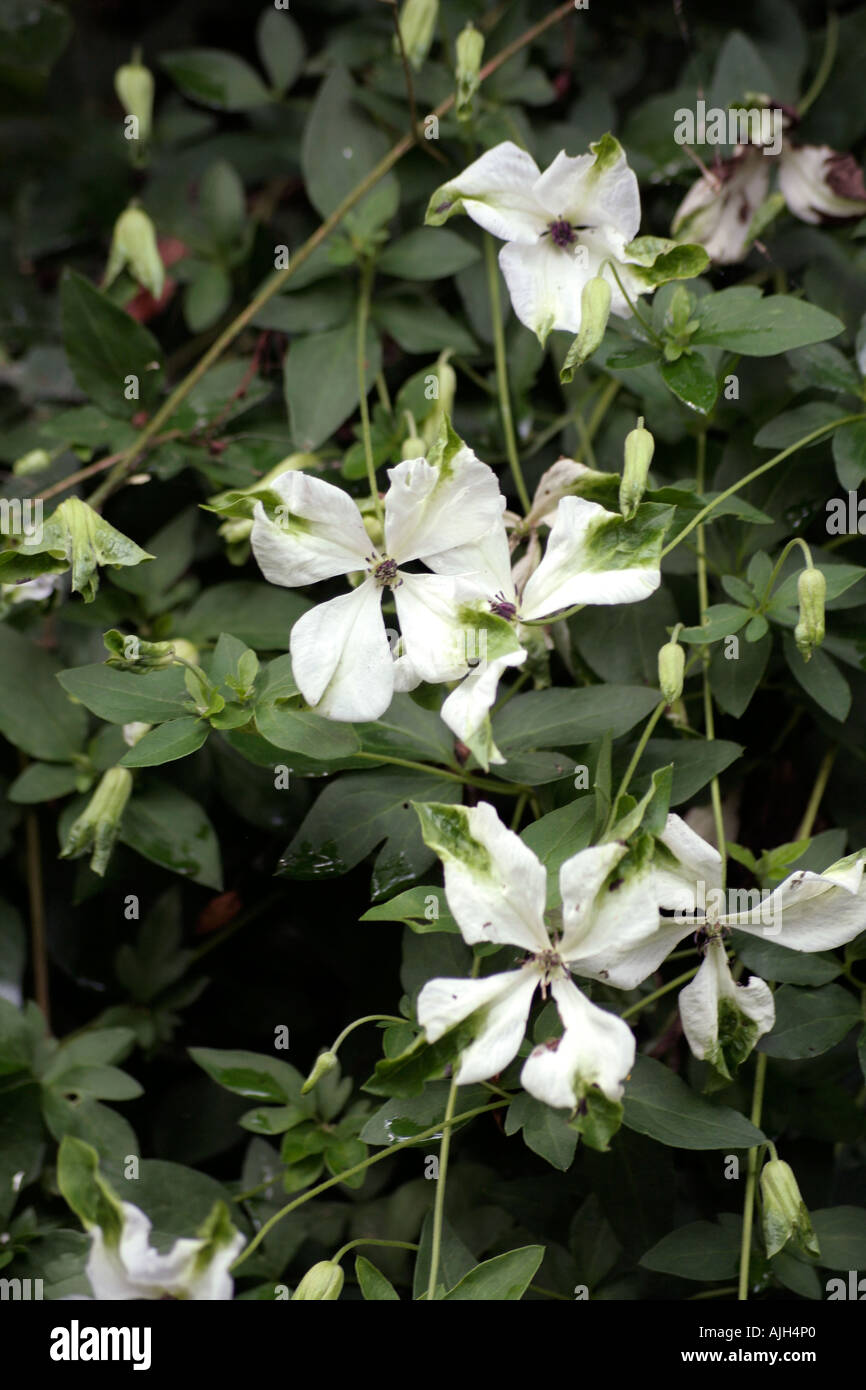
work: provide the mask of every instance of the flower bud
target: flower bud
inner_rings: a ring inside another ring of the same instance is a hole
[[[602,341],[609,317],[611,301],[611,287],[603,277],[598,276],[587,280],[581,295],[581,313],[580,328],[564,360],[560,373],[560,381],[571,382],[576,368],[582,365],[598,348]]]
[[[13,465],[13,473],[17,476],[25,476],[43,471],[52,461],[52,455],[42,448],[35,448],[16,459]]]
[[[109,861],[133,783],[132,774],[128,769],[118,766],[108,770],[103,776],[87,806],[72,824],[59,857],[76,858],[92,849],[90,868],[95,873],[103,877]]]
[[[825,631],[825,612],[826,580],[822,571],[811,566],[801,571],[798,580],[799,620],[795,629],[795,642],[804,659],[808,661],[814,648],[823,642]]]
[[[763,1228],[768,1258],[782,1250],[792,1236],[803,1252],[816,1257],[820,1256],[820,1248],[793,1172],[786,1162],[774,1158],[765,1165],[760,1176],[763,1210]]]
[[[163,263],[158,249],[155,230],[151,220],[144,211],[132,205],[120,215],[115,225],[108,262],[103,282],[106,286],[111,284],[123,268],[128,267],[131,275],[158,300],[163,292],[165,275]]]
[[[683,690],[685,655],[683,648],[678,642],[672,640],[660,648],[658,654],[658,673],[660,689],[667,705],[673,705],[680,697]]]
[[[303,1277],[292,1295],[292,1301],[336,1301],[340,1295],[345,1277],[341,1266],[331,1261],[321,1261],[314,1265]]]
[[[149,140],[151,130],[154,89],[154,80],[150,70],[137,61],[119,68],[115,74],[114,83],[116,93],[120,102],[127,114],[135,117],[138,123],[138,138],[143,144]]]
[[[122,734],[124,741],[128,747],[134,747],[136,743],[148,733],[153,726],[149,723],[141,721],[133,721],[122,726]]]
[[[640,417],[636,428],[627,435],[625,442],[625,463],[619,492],[620,510],[624,520],[630,520],[636,512],[645,488],[654,450],[654,440],[650,432],[644,428],[643,417]]]
[[[433,41],[438,14],[438,0],[405,0],[400,13],[399,24],[401,38],[408,62],[417,70],[423,65]],[[394,43],[395,52],[399,54],[400,46],[395,36]]]
[[[374,547],[381,547],[384,542],[384,526],[382,521],[373,509],[362,512],[362,518],[365,529]]]
[[[117,669],[135,672],[158,669],[165,669],[175,664],[178,656],[195,665],[198,659],[198,651],[191,643],[179,638],[168,641],[153,642],[142,639],[134,634],[124,634],[115,628],[104,633],[104,645],[111,654],[106,661],[107,666]]]
[[[456,114],[459,121],[466,121],[472,117],[472,99],[479,86],[479,75],[484,46],[484,36],[469,21],[456,39]]]
[[[338,1065],[338,1058],[335,1052],[329,1050],[320,1053],[309,1075],[303,1084],[301,1093],[306,1094],[313,1089],[322,1077],[335,1069]]]

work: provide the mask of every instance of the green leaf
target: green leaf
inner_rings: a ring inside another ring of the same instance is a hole
[[[764,1134],[738,1112],[697,1095],[677,1076],[662,1064],[640,1054],[625,1089],[623,1125],[671,1147],[698,1150],[753,1147],[764,1140]]]
[[[760,684],[768,663],[772,646],[772,639],[768,632],[756,641],[748,641],[748,628],[745,641],[740,643],[737,655],[728,657],[724,647],[717,647],[712,655],[709,669],[713,695],[722,710],[738,719],[744,713]]]
[[[866,1208],[852,1206],[840,1206],[811,1212],[812,1225],[819,1242],[821,1251],[820,1264],[827,1268],[846,1271],[854,1270],[859,1272],[866,1268]]]
[[[516,695],[493,720],[493,739],[502,752],[588,743],[609,730],[615,738],[626,732],[650,713],[660,699],[658,691],[636,686],[622,686],[605,684],[577,689],[553,689]]]
[[[794,951],[766,938],[733,929],[730,944],[738,956],[750,971],[767,981],[798,985],[822,985],[836,978],[842,971],[842,962],[831,953],[805,952]]]
[[[595,808],[594,798],[588,794],[541,817],[522,832],[521,838],[538,857],[548,872],[548,907],[553,908],[560,906],[558,875],[561,865],[580,849],[588,847],[592,837]]]
[[[439,1270],[439,1288],[443,1294],[446,1288],[454,1286],[475,1264],[475,1258],[449,1222],[444,1218],[441,1231]],[[429,1279],[432,1247],[433,1213],[429,1211],[425,1218],[420,1237],[413,1282],[413,1298],[417,1300],[426,1296]]]
[[[294,593],[270,584],[245,581],[236,581],[212,586],[206,589],[178,622],[185,637],[196,644],[215,639],[223,632],[230,633],[256,651],[280,650],[285,652],[288,646],[290,630],[296,620],[311,606],[309,601]]]
[[[697,1221],[681,1227],[666,1236],[643,1255],[639,1263],[645,1268],[681,1278],[704,1282],[726,1279],[737,1272],[739,1263],[742,1219],[727,1213],[721,1222]]]
[[[371,317],[407,353],[418,354],[449,349],[461,354],[472,355],[477,352],[477,345],[474,338],[461,322],[431,300],[403,296],[377,300],[374,304]]]
[[[293,1105],[310,1114],[312,1103],[301,1098],[302,1076],[294,1067],[281,1059],[242,1050],[222,1050],[207,1048],[189,1048],[189,1055],[213,1080],[226,1089],[247,1099]]]
[[[195,801],[168,783],[156,782],[141,792],[136,791],[126,808],[119,835],[120,840],[148,859],[195,882],[222,891],[222,877],[219,847],[213,827],[202,807]]]
[[[84,393],[111,416],[130,418],[143,410],[152,410],[158,401],[162,385],[161,348],[150,332],[102,294],[87,280],[74,271],[66,270],[61,281],[61,318],[64,346],[75,378]],[[137,378],[137,396],[128,400],[125,391],[129,377]]]
[[[280,872],[296,878],[312,879],[343,874],[359,863],[380,844],[373,874],[374,897],[379,899],[418,877],[433,863],[435,856],[424,844],[412,802],[460,801],[461,784],[418,773],[377,770],[370,773],[347,774],[323,790],[280,861]]]
[[[231,53],[209,48],[197,48],[177,51],[160,56],[160,63],[184,95],[213,109],[229,111],[247,111],[271,102],[271,95],[254,69],[244,60]]]
[[[567,1112],[554,1109],[522,1091],[513,1100],[505,1115],[505,1133],[510,1135],[522,1130],[526,1146],[560,1171],[568,1171],[573,1161],[579,1135],[569,1126]]]
[[[837,984],[828,984],[818,989],[806,989],[785,985],[775,994],[776,1020],[773,1030],[759,1041],[757,1049],[773,1057],[789,1059],[818,1056],[837,1044],[863,1019],[856,999],[850,991]]]
[[[833,718],[841,722],[847,719],[851,707],[852,695],[850,685],[831,658],[820,648],[813,650],[809,662],[805,661],[796,647],[793,637],[786,632],[783,637],[783,648],[788,667],[803,690]]]
[[[358,750],[359,742],[354,726],[325,718],[311,711],[294,708],[286,700],[256,704],[255,719],[259,733],[277,748],[301,754],[313,760],[335,760],[348,757]]]
[[[78,789],[80,770],[71,764],[54,764],[35,762],[27,767],[12,784],[7,793],[10,801],[19,804],[33,804],[65,796]]]
[[[65,762],[80,752],[87,730],[87,719],[83,709],[71,702],[57,684],[60,664],[53,656],[5,622],[0,625],[0,732],[14,745],[31,756],[49,761]],[[27,689],[26,701],[22,700],[22,689]]]
[[[442,931],[455,933],[460,930],[447,907],[444,896],[444,890],[440,887],[422,885],[412,888],[369,909],[361,915],[360,921],[402,922],[416,932],[423,933]],[[428,917],[428,908],[436,913]]]
[[[298,450],[308,452],[317,448],[337,430],[358,406],[359,396],[355,323],[350,321],[343,326],[326,332],[296,339],[291,343],[284,365],[284,390],[294,444]],[[368,324],[365,353],[365,380],[368,391],[381,367],[381,343],[373,326]]]
[[[219,265],[209,263],[202,266],[185,288],[183,301],[184,317],[191,333],[200,333],[213,326],[230,305],[232,293],[232,282],[226,271]]]
[[[824,343],[792,351],[789,355],[789,361],[796,373],[793,384],[798,388],[811,386],[817,389],[858,395],[860,386],[859,377],[854,367],[839,349]]]
[[[836,336],[844,330],[844,325],[838,318],[815,306],[788,295],[763,296],[755,286],[738,286],[708,295],[697,302],[694,313],[699,323],[691,342],[719,347],[748,356],[770,356]]]
[[[398,1294],[388,1279],[365,1257],[358,1255],[355,1261],[355,1272],[364,1301],[400,1301]]]
[[[541,1264],[545,1254],[545,1246],[529,1245],[506,1253],[483,1262],[470,1271],[451,1289],[444,1296],[443,1301],[520,1301],[525,1293]]]
[[[303,35],[294,20],[283,11],[268,7],[262,11],[256,29],[256,44],[260,59],[267,72],[275,93],[281,95],[293,85],[302,70],[306,55]]]
[[[833,433],[832,451],[838,477],[843,487],[850,490],[856,490],[866,477],[866,421],[860,420],[842,426]]]
[[[727,604],[719,604],[708,607],[706,614],[706,620],[702,625],[682,629],[678,639],[683,642],[703,645],[717,641],[739,631],[751,617],[749,611],[737,605]]]
[[[156,766],[183,758],[198,750],[206,741],[210,732],[210,727],[206,720],[192,717],[185,717],[167,721],[145,734],[120,760],[120,765],[128,767],[143,767]]]
[[[756,446],[780,451],[787,448],[806,436],[844,416],[846,412],[837,404],[824,401],[812,401],[779,414],[762,426],[755,436],[753,441]],[[827,440],[819,439],[804,447],[811,448],[818,447]]]
[[[365,752],[378,753],[392,757],[399,756],[417,761],[428,761],[436,763],[453,763],[454,738],[437,711],[422,708],[408,694],[396,694],[385,714],[374,722],[354,726]]]
[[[438,280],[457,273],[478,261],[481,255],[477,248],[453,231],[446,228],[415,227],[389,244],[377,260],[377,269],[386,274],[414,280]]]
[[[119,671],[100,663],[58,672],[57,679],[64,690],[99,717],[111,723],[122,724],[139,721],[154,724],[188,715],[183,668],[176,667],[139,674]]]
[[[641,761],[639,778],[634,788],[635,796],[647,790],[649,774],[672,763],[674,768],[670,804],[674,806],[689,799],[712,779],[743,755],[743,745],[723,740],[712,740],[650,739]]]
[[[663,363],[660,368],[662,377],[669,389],[687,406],[703,415],[709,414],[715,404],[718,393],[718,384],[715,373],[704,355],[698,352],[687,352],[675,361]]]
[[[354,83],[344,67],[335,64],[321,84],[305,125],[301,147],[301,166],[307,196],[323,218],[328,216],[387,153],[389,145],[386,136],[374,126],[356,100]],[[384,194],[394,212],[399,195],[396,177],[390,172],[378,185],[379,199]],[[354,209],[355,217],[362,217],[377,193],[375,188]]]

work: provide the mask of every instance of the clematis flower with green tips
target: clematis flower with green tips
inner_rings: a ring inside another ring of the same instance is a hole
[[[734,982],[722,939],[714,936],[708,943],[703,961],[694,979],[679,994],[679,1010],[685,1035],[694,1056],[707,1062],[722,1081],[732,1080],[741,1064],[750,1054],[759,1038],[771,1030],[775,1022],[775,1008],[772,991],[760,977],[751,977],[745,986]]]

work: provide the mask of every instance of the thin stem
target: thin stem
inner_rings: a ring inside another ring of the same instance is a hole
[[[396,1248],[413,1251],[417,1251],[419,1247],[414,1243],[386,1239],[372,1238],[357,1238],[344,1245],[332,1258],[333,1264],[338,1264],[347,1253],[358,1246],[374,1246]]]
[[[760,605],[762,611],[770,596],[782,565],[793,548],[799,545],[802,549],[806,560],[807,568],[815,568],[809,546],[802,537],[797,536],[787,543],[783,549],[772,571],[766,586]]]
[[[830,9],[827,16],[827,23],[824,48],[820,64],[811,84],[798,106],[798,116],[802,118],[810,108],[823,89],[835,61],[838,39],[838,20],[834,12]]]
[[[831,772],[838,752],[838,746],[834,746],[828,750],[822,761],[803,817],[795,836],[795,840],[801,840],[811,836],[813,825]]]
[[[380,1162],[397,1152],[439,1134],[442,1126],[442,1121],[420,1133],[396,1142],[361,1162],[318,1184],[286,1205],[266,1221],[230,1267],[233,1271],[243,1264],[279,1221],[299,1207],[334,1186]],[[452,1124],[462,1123],[477,1116],[501,1108],[509,1102],[498,1100],[482,1106],[476,1107],[453,1118]]]
[[[50,1005],[45,913],[38,814],[32,809],[25,814],[25,826],[28,892],[31,922],[31,937],[35,1000],[45,1019],[46,1027],[50,1032]]]
[[[713,510],[728,498],[788,457],[815,440],[845,424],[858,422],[866,418],[866,414],[861,413],[841,417],[837,420],[824,425],[811,432],[727,488],[697,513],[687,524],[661,551],[662,558],[675,548],[693,530],[702,523]]]
[[[587,426],[587,438],[592,441],[608,410],[621,388],[622,383],[612,378],[604,388],[590,416]]]
[[[389,755],[362,751],[354,753],[353,757],[380,763],[390,764],[436,776],[498,794],[518,796],[527,791],[525,787],[503,784],[469,774],[452,772],[432,764],[425,764]]]
[[[697,569],[700,622],[702,626],[709,608],[705,527],[700,524],[697,529]],[[721,857],[721,887],[725,885],[727,850],[719,779],[715,775],[711,781],[711,798],[718,850]],[[710,742],[715,740],[714,715],[709,667],[711,658],[709,646],[705,644],[700,651],[703,665],[702,679],[705,739]],[[706,432],[702,429],[697,437],[697,491],[702,494],[705,486],[706,444]]]
[[[383,1014],[373,1014],[358,1018],[344,1028],[330,1049],[332,1053],[337,1053],[344,1040],[358,1027],[372,1021],[387,1021],[400,1024],[407,1023],[406,1018]]]
[[[509,465],[518,495],[525,514],[530,511],[531,504],[523,477],[519,458],[511,408],[504,329],[500,311],[499,271],[493,238],[490,233],[484,232],[484,245],[494,344],[494,351],[501,419]]]
[[[741,1248],[738,1291],[738,1301],[748,1301],[749,1273],[754,1203],[757,1173],[758,1151],[761,1145],[749,1149]],[[755,1127],[760,1127],[767,1065],[767,1055],[759,1052],[755,1072],[751,1121]]]
[[[124,455],[124,451],[119,451],[69,475],[40,494],[37,500],[45,501],[57,495],[114,465]],[[155,448],[167,441],[182,436],[184,432],[180,430],[171,430],[151,441],[151,446]]]
[[[444,1204],[452,1127],[452,1123],[458,1086],[456,1079],[452,1079],[447,1100],[442,1138],[440,1143],[439,1166],[434,1207],[430,1268],[427,1292],[428,1302],[434,1299],[439,1267],[444,1211]]]
[[[699,968],[697,966],[683,973],[659,988],[624,1011],[620,1016],[624,1020],[633,1016],[658,999],[692,978],[696,975]]]
[[[602,842],[612,827],[618,802],[625,795],[648,742],[657,723],[667,707],[666,701],[662,700],[653,711],[641,736],[611,804],[611,809],[601,837]]]
[[[361,267],[359,301],[358,299],[356,356],[362,435],[368,481],[377,516],[381,523],[383,517],[383,508],[376,477],[367,394],[367,366],[366,347],[368,320],[373,279],[373,260],[366,259]]]

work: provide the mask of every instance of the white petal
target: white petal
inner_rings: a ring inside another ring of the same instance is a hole
[[[431,574],[399,574],[402,582],[393,590],[405,653],[414,672],[424,681],[435,683],[455,680],[462,677],[468,669],[466,631],[460,620],[460,605],[454,581],[446,576]]]
[[[375,720],[389,707],[393,692],[393,662],[381,612],[381,589],[369,578],[355,590],[309,610],[292,626],[290,648],[294,678],[306,701],[321,714],[334,719],[361,722]]]
[[[731,264],[743,259],[748,248],[748,233],[753,216],[767,197],[772,159],[756,149],[744,148],[740,153],[716,167],[709,176],[704,176],[693,185],[675,214],[672,225],[672,234],[676,237],[703,245],[712,260],[720,264]]]
[[[549,949],[550,942],[543,920],[546,898],[546,872],[534,854],[515,833],[505,827],[491,804],[483,802],[474,807],[424,805],[419,808],[425,842],[439,854],[444,866],[445,890],[448,905],[468,945],[484,941],[515,945],[534,953]]]
[[[280,514],[279,522],[269,520],[262,503],[256,503],[251,538],[252,550],[263,574],[269,582],[289,587],[304,585],[366,567],[365,559],[374,549],[355,503],[342,489],[299,472],[288,471],[272,481],[268,487],[280,496],[285,512]]]
[[[437,573],[461,577],[467,580],[466,593],[470,592],[473,585],[478,594],[490,598],[500,594],[509,602],[516,603],[507,532],[501,519],[474,543],[453,547],[443,552],[425,556],[425,563]]]
[[[638,234],[641,216],[639,186],[636,176],[629,167],[623,149],[610,143],[608,156],[589,154],[570,158],[562,150],[535,183],[534,193],[553,218],[565,218],[577,226],[595,227],[611,226],[628,242]]]
[[[679,1008],[685,1035],[693,1054],[700,1059],[706,1059],[726,1075],[730,1075],[726,1058],[720,1054],[720,1039],[719,1035],[720,1009],[725,1001],[747,1020],[749,1052],[757,1040],[772,1029],[775,1021],[775,1006],[772,992],[767,984],[758,977],[750,977],[747,985],[737,985],[731,974],[723,944],[717,938],[710,942],[697,976],[679,993]]]
[[[673,857],[673,862],[658,854],[654,866],[654,890],[659,907],[672,911],[695,912],[698,904],[697,884],[702,882],[705,890],[703,902],[710,892],[721,888],[721,857],[717,849],[702,838],[679,815],[669,814],[664,829],[658,839]]]
[[[660,565],[648,546],[644,553],[634,552],[634,563],[625,568],[611,568],[609,547],[598,543],[609,530],[623,524],[620,517],[597,504],[579,497],[564,497],[560,501],[543,560],[526,585],[521,606],[521,617],[527,620],[541,618],[578,603],[611,605],[642,600],[650,596],[660,585]]]
[[[495,473],[464,445],[438,467],[421,458],[404,461],[388,472],[390,486],[385,498],[385,539],[389,556],[403,563],[477,540],[500,521],[504,503]]]
[[[806,222],[816,224],[827,218],[845,218],[863,215],[866,210],[866,197],[862,196],[863,180],[859,167],[851,156],[839,155],[828,146],[806,146],[798,148],[787,146],[780,158],[779,187],[791,212]],[[848,197],[840,190],[848,188]]]
[[[503,240],[532,242],[544,231],[549,218],[535,196],[533,186],[539,175],[538,167],[530,155],[512,142],[506,141],[485,152],[454,180],[438,189],[431,199],[427,220],[439,224],[457,211],[465,211],[477,224]]]
[[[862,876],[866,859],[855,854],[823,874],[801,871],[792,874],[764,901],[749,911],[729,914],[719,919],[722,925],[735,927],[753,935],[770,937],[779,945],[798,951],[814,951],[832,949],[849,942],[866,929],[866,885]]]
[[[417,1005],[418,1021],[424,1028],[428,1041],[434,1042],[451,1029],[476,1014],[478,1029],[469,1045],[463,1049],[456,1079],[461,1085],[481,1081],[501,1072],[514,1057],[523,1039],[532,998],[540,978],[538,968],[530,964],[519,971],[498,974],[479,980],[437,978],[428,982],[420,992]]]
[[[521,1084],[532,1096],[553,1107],[574,1109],[590,1086],[596,1085],[610,1101],[619,1102],[623,1092],[623,1084],[634,1063],[635,1041],[631,1030],[621,1018],[591,1003],[570,980],[555,980],[550,987],[564,1026],[563,1036],[552,1045],[542,1044],[535,1048],[525,1063],[521,1073]]]
[[[678,942],[695,930],[693,925],[660,917],[655,893],[652,866],[625,869],[621,878],[608,890],[599,894],[587,913],[578,854],[572,862],[563,884],[563,921],[569,924],[569,948],[560,947],[560,953],[576,974],[603,981],[619,989],[632,989],[654,972]],[[602,858],[590,862],[589,886],[603,866]],[[582,905],[575,910],[573,894]],[[606,845],[595,850],[609,850]]]
[[[493,660],[481,662],[446,699],[441,708],[441,716],[446,724],[464,743],[468,743],[478,732],[495,701],[498,683],[505,669],[522,664],[527,655],[523,648]]]
[[[516,316],[524,325],[532,330],[544,345],[551,330],[579,331],[581,318],[581,297],[584,285],[595,273],[586,254],[574,254],[573,249],[557,247],[548,238],[531,245],[509,242],[499,252],[499,262]]]

